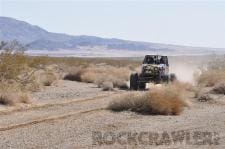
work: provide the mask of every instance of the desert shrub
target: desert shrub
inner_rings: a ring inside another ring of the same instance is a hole
[[[31,103],[30,97],[28,92],[21,92],[17,93],[18,98],[17,96],[18,100],[17,98],[18,101],[16,102],[21,103],[27,104]]]
[[[114,88],[119,88],[126,89],[128,88],[127,83],[127,82],[129,79],[130,72],[129,68],[125,67],[121,68],[122,67],[118,67],[106,65],[90,65],[86,67],[78,67],[73,69],[63,78],[66,80],[79,81],[89,83],[94,83],[101,87],[104,82],[112,82]]]
[[[206,71],[202,71],[197,80],[198,84],[201,84],[205,86],[210,87],[215,85],[222,81],[225,81],[225,70],[204,70]]]
[[[83,81],[81,79],[82,73],[83,75],[84,68],[78,67],[71,67],[69,71],[69,73],[64,76],[64,80],[77,81]]]
[[[216,84],[213,88],[213,90],[212,88],[213,93],[221,94],[225,94],[225,83],[223,82]]]
[[[18,80],[20,75],[21,74],[27,70],[26,59],[26,57],[22,54],[24,53],[12,53],[9,51],[5,51],[7,52],[2,52],[0,55],[0,79],[11,80]]]
[[[81,76],[81,81],[83,82],[90,83],[94,83],[97,78],[97,77],[99,74],[95,72],[89,71],[91,72],[88,71],[84,72]]]
[[[7,91],[9,92],[1,92],[0,95],[0,104],[5,105],[7,105],[12,106],[17,104],[18,103],[22,103],[26,104],[31,103],[30,96],[29,98],[28,93],[24,92],[11,92]]]
[[[176,115],[180,114],[183,110],[184,107],[188,106],[188,102],[186,101],[182,95],[182,92],[177,91],[177,87],[170,85],[166,85],[168,86],[164,86],[157,88],[153,88],[149,91],[147,92],[131,92],[121,96],[117,99],[113,100],[108,107],[108,109],[110,109],[114,111],[121,111],[128,110],[141,113],[150,114],[171,115]]]
[[[25,102],[26,99],[28,102],[28,95],[25,100],[25,95],[26,95],[25,91],[29,90],[28,84],[33,87],[33,69],[31,69],[28,65],[28,58],[23,52],[24,50],[21,45],[14,41],[13,42],[4,44],[4,46],[1,46],[0,61],[0,103],[6,105],[14,105],[17,103]]]
[[[203,102],[207,102],[213,100],[213,98],[208,94],[204,94],[197,98],[199,100],[197,101]]]
[[[72,73],[70,72],[64,76],[64,80],[77,81],[81,81],[81,73]]]
[[[199,74],[197,75],[196,80],[199,85],[201,85],[209,87],[215,86],[217,84],[225,81],[225,58],[223,57],[214,57],[216,58],[212,58],[212,60],[205,66],[201,69]]]
[[[36,85],[37,83],[37,87],[39,86],[40,89],[41,87],[42,86],[49,86],[53,84],[55,81],[56,83],[58,79],[54,71],[47,69],[39,69],[41,70],[37,70],[34,74],[34,78]]]
[[[0,95],[0,104],[5,105],[11,105],[9,106],[14,105],[15,105],[15,97],[11,95],[14,93],[8,93],[4,92],[6,93],[1,92]]]
[[[25,91],[21,88],[20,84],[19,84],[16,82],[11,82],[11,84],[8,83],[10,82],[1,82],[0,85],[0,104],[5,105],[11,105],[9,106],[16,105],[18,103],[31,103],[29,95],[28,95],[29,93]]]
[[[194,94],[194,98],[199,98],[203,93],[202,94],[203,90],[203,87],[201,86],[196,86],[193,90]]]
[[[112,91],[113,89],[113,83],[111,82],[103,82],[101,88],[102,86],[103,91]]]
[[[42,82],[44,86],[51,86],[53,82],[57,80],[57,78],[55,74],[51,71],[48,70],[46,71],[45,72]]]

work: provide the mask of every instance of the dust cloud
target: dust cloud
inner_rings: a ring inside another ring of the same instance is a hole
[[[178,80],[191,83],[194,83],[194,73],[196,73],[199,69],[202,63],[201,59],[200,59],[197,57],[185,57],[175,56],[173,57],[169,57],[169,61],[170,65],[169,69],[170,73],[175,73],[178,79]]]

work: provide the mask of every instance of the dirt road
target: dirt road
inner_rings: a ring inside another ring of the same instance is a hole
[[[93,84],[89,84],[66,81],[63,81],[61,85],[54,87],[49,87],[42,91],[34,94],[34,104],[25,108],[10,109],[0,113],[0,148],[66,148],[132,148],[188,148],[225,148],[225,119],[225,98],[223,95],[218,101],[211,103],[201,103],[196,101],[190,97],[193,103],[191,107],[184,110],[182,114],[178,116],[159,116],[143,115],[130,112],[121,112],[117,113],[107,110],[106,107],[111,100],[115,100],[115,98],[127,91],[119,91],[103,92]],[[173,137],[173,132],[181,134],[175,140]],[[183,143],[175,143],[177,140]],[[152,137],[154,133],[157,137]],[[206,142],[201,142],[203,138]],[[63,96],[67,93],[67,97]],[[182,142],[182,136],[184,139]]]

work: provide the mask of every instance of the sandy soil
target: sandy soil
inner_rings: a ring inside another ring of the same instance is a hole
[[[193,98],[191,92],[189,98],[192,102],[191,108],[186,108],[182,114],[178,116],[159,116],[143,115],[131,112],[122,112],[116,113],[105,109],[111,100],[115,100],[121,94],[127,92],[118,90],[109,92],[102,91],[93,84],[80,83],[69,81],[61,81],[59,85],[45,88],[44,90],[33,94],[34,102],[32,105],[21,108],[8,109],[0,113],[0,148],[66,148],[64,149],[73,148],[205,148],[225,148],[225,119],[225,96],[214,96],[215,100],[211,102],[198,102]],[[184,142],[175,144],[172,140],[172,131],[189,133],[190,139],[186,136]],[[212,145],[201,143],[202,138],[193,137],[198,131],[200,134],[208,132],[212,136],[211,141]],[[160,136],[151,144],[152,138],[149,139],[150,133],[156,133]],[[161,139],[165,134],[169,134],[169,145],[159,140],[165,141],[167,138]],[[118,139],[114,140],[115,136],[125,132],[125,135]],[[132,139],[128,134],[136,134],[138,135]],[[140,139],[141,133],[146,134]],[[100,133],[103,135],[101,139]],[[200,142],[196,142],[198,139]]]

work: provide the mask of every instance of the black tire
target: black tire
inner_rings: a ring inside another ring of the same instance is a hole
[[[163,75],[162,77],[162,81],[165,83],[169,83],[169,75]]]
[[[138,88],[141,90],[145,90],[146,88],[146,83],[142,82],[141,81],[138,85]]]
[[[170,81],[173,82],[177,80],[177,78],[175,74],[173,73],[171,73],[170,76]]]
[[[163,77],[159,76],[155,78],[155,84],[161,84],[162,82],[162,78]]]
[[[138,90],[138,75],[136,72],[135,74],[131,74],[130,79],[130,90]]]

